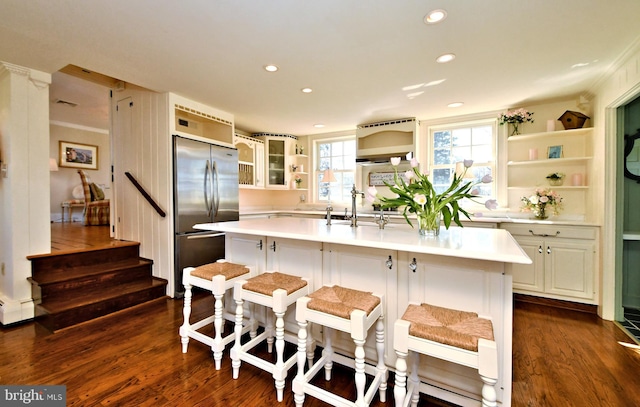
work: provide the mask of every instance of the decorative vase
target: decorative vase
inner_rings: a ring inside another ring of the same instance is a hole
[[[542,206],[538,206],[536,210],[535,208],[533,211],[535,218],[535,219],[540,220],[544,220],[548,218],[545,208],[546,205],[540,205]]]
[[[520,135],[519,127],[519,123],[515,122],[513,123],[511,123],[512,129],[512,133],[511,131],[510,136]]]
[[[441,212],[423,212],[417,214],[418,226],[419,235],[429,237],[438,237],[440,230],[441,216]]]
[[[548,178],[549,185],[554,186],[559,186],[563,185],[563,178]]]

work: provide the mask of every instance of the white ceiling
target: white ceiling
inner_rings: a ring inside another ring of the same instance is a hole
[[[589,91],[630,47],[636,47],[640,38],[640,1],[636,0],[446,0],[324,0],[320,1],[284,0],[259,1],[223,0],[160,1],[156,0],[104,0],[82,1],[44,0],[1,0],[0,9],[0,60],[52,73],[71,63],[157,92],[174,92],[233,114],[238,128],[250,132],[275,132],[302,135],[352,129],[360,123],[407,117],[430,119],[490,111]],[[106,128],[107,108],[82,98],[93,92],[75,85],[66,75],[55,74],[50,96],[80,104],[73,110],[79,124]],[[427,12],[439,8],[447,10],[448,18],[437,25],[424,25],[423,18]],[[444,53],[455,53],[457,59],[447,64],[436,64],[435,58]],[[85,123],[84,106],[102,119]],[[440,85],[407,90],[402,88],[442,80]],[[263,71],[265,64],[276,64],[281,68],[276,74]],[[59,110],[51,112],[51,119],[67,121]],[[450,102],[465,102],[461,108],[448,108]],[[315,89],[310,95],[301,93],[303,86]],[[410,99],[407,94],[423,91],[420,95]],[[324,123],[326,128],[314,129],[315,123]]]

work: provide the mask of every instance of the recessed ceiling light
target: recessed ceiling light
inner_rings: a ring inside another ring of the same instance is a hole
[[[266,71],[271,72],[276,72],[278,69],[279,68],[275,65],[265,65],[264,68]]]
[[[434,10],[430,12],[425,16],[423,20],[425,24],[434,24],[439,22],[445,19],[447,15],[446,11],[441,9],[437,9],[439,10]]]
[[[307,88],[303,88],[300,90],[304,93],[311,93],[313,90],[311,88],[305,87]]]
[[[456,58],[455,54],[451,53],[447,53],[449,54],[444,54],[436,58],[436,62],[441,63],[446,63],[451,61]]]
[[[319,124],[314,124],[314,127],[317,128],[324,128],[325,126],[324,124],[318,123]]]
[[[447,105],[448,107],[453,108],[464,106],[462,105],[465,103],[461,102],[453,102],[455,103],[451,103]]]

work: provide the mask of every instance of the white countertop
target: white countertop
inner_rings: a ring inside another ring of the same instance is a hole
[[[286,217],[270,219],[252,219],[228,222],[201,224],[195,225],[195,229],[264,236],[377,248],[428,254],[511,263],[530,264],[530,260],[507,230],[466,227],[453,227],[449,229],[441,228],[440,235],[436,238],[420,237],[417,230],[407,225],[389,224],[382,230],[372,223],[360,223],[357,228],[352,228],[347,221],[333,220],[331,226],[326,225],[325,219]]]

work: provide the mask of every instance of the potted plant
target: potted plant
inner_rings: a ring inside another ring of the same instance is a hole
[[[565,174],[560,172],[555,172],[546,176],[546,177],[548,181],[551,186],[561,186],[563,183],[563,179],[564,181]]]
[[[294,178],[295,183],[296,187],[296,188],[300,188],[300,183],[301,185],[302,180],[300,176],[301,175],[296,174]]]

